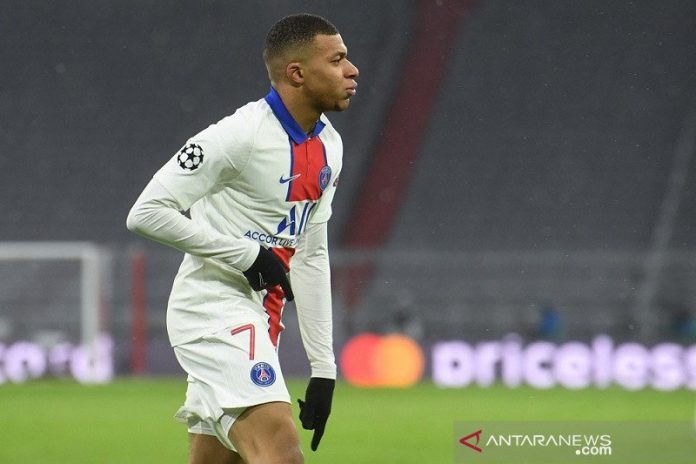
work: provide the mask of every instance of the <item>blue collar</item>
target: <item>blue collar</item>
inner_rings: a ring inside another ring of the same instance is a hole
[[[285,106],[280,96],[272,86],[270,92],[265,96],[265,100],[271,108],[276,117],[279,121],[284,129],[296,144],[300,144],[307,140],[308,136],[294,119]],[[320,120],[318,120],[311,134],[312,137],[317,136],[323,129],[326,125]]]

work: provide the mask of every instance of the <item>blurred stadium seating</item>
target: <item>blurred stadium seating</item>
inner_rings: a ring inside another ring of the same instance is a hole
[[[491,339],[512,331],[538,338],[542,309],[552,307],[563,321],[562,340],[608,333],[619,339],[694,341],[695,334],[674,326],[696,318],[696,166],[692,118],[696,111],[696,6],[688,0],[656,2],[551,1],[529,2],[480,1],[471,6],[460,25],[404,197],[399,202],[395,221],[381,249],[354,251],[343,246],[357,200],[395,98],[397,83],[427,69],[402,69],[416,36],[412,26],[423,2],[400,0],[370,2],[360,7],[336,0],[251,2],[76,1],[63,2],[11,2],[0,17],[0,37],[4,45],[0,73],[0,166],[2,209],[0,240],[75,240],[96,242],[109,251],[108,325],[115,338],[120,372],[127,370],[130,345],[130,251],[141,248],[146,253],[151,373],[164,373],[176,369],[164,332],[165,301],[181,256],[133,236],[125,228],[125,214],[151,175],[188,137],[251,99],[262,98],[269,86],[259,53],[266,29],[281,15],[306,10],[326,15],[338,26],[361,73],[359,92],[349,112],[329,116],[342,133],[347,150],[332,224],[335,277],[359,261],[371,264],[357,299],[346,301],[355,290],[336,282],[336,313],[339,343],[357,331],[405,330],[427,344],[442,338]],[[647,314],[639,310],[651,260],[660,256]],[[296,329],[286,331],[287,352],[300,350]],[[666,245],[655,236],[662,217],[666,227]],[[303,369],[300,362],[290,358],[288,371]],[[674,173],[679,158],[686,160],[686,171]],[[288,326],[292,328],[294,315],[288,310]]]

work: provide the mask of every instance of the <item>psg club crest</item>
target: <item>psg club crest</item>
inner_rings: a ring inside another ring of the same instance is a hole
[[[177,156],[177,162],[182,169],[186,171],[194,171],[199,168],[203,161],[204,157],[201,146],[193,143],[189,143],[182,148]]]
[[[255,384],[263,387],[272,385],[276,379],[276,375],[274,369],[267,363],[263,362],[259,362],[251,368],[251,379]]]
[[[332,170],[331,169],[328,165],[322,168],[319,174],[319,186],[322,191],[328,186],[330,179]]]

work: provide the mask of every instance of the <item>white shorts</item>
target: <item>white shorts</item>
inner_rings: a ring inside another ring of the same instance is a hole
[[[277,401],[291,403],[280,367],[276,350],[269,337],[267,322],[260,316],[249,315],[238,323],[218,332],[185,344],[174,346],[174,352],[181,366],[188,374],[188,385],[185,403],[175,415],[176,419],[188,424],[189,432],[216,436],[227,448],[236,451],[228,436],[229,430],[236,419],[250,406]]]

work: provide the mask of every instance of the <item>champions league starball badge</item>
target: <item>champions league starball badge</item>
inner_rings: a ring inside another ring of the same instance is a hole
[[[332,171],[330,167],[327,165],[322,168],[319,174],[319,186],[322,191],[328,186],[331,176]]]
[[[267,363],[263,362],[259,362],[252,367],[250,374],[251,379],[256,385],[264,387],[272,385],[276,379],[276,375],[274,369]]]
[[[200,145],[189,143],[181,149],[177,157],[177,162],[182,169],[189,172],[198,169],[202,163],[204,158],[203,151]]]

